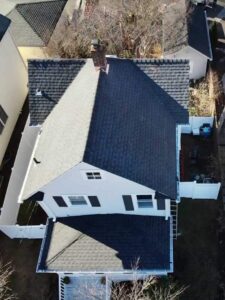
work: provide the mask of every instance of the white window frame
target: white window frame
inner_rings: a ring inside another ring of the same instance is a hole
[[[153,194],[151,193],[139,193],[137,194],[133,194],[131,195],[132,197],[134,208],[136,210],[144,211],[145,210],[155,210],[156,208],[156,202]],[[138,201],[137,196],[144,196],[147,195],[145,196],[151,195],[152,197],[152,207],[146,207],[140,208],[138,205]]]
[[[89,199],[87,195],[77,194],[70,194],[68,195],[62,195],[62,196],[64,200],[68,206],[69,207],[91,207],[91,205]],[[84,205],[84,204],[73,205],[70,201],[69,197],[84,197],[84,200],[85,198],[87,204]]]

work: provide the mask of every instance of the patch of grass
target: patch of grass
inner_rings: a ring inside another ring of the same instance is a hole
[[[189,287],[181,298],[183,300],[202,300],[215,300],[219,283],[219,274],[218,257],[219,257],[217,233],[218,224],[217,219],[221,205],[220,201],[208,200],[198,200],[184,199],[179,206],[179,228],[181,235],[175,243],[175,275],[180,283]]]

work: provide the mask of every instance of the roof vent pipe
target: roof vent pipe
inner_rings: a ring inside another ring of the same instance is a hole
[[[43,94],[41,90],[37,88],[35,92],[35,95],[39,97],[43,95]]]

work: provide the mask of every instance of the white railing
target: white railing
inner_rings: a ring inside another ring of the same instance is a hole
[[[34,146],[39,132],[39,127],[29,127],[29,123],[30,121],[29,117],[28,117],[22,136],[12,171],[4,201],[3,206],[1,209],[0,221],[0,225],[14,225],[17,221],[17,217],[20,205],[18,202],[18,197],[21,191],[27,170],[33,151]]]
[[[23,226],[15,225],[0,225],[0,230],[10,238],[13,239],[17,238],[22,239],[22,238],[31,239],[43,239],[45,232],[45,230],[46,226],[41,224],[42,225],[27,225]]]

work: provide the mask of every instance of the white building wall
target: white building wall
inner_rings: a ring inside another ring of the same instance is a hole
[[[2,160],[9,142],[10,138],[23,105],[27,94],[27,83],[28,81],[27,76],[27,72],[26,68],[12,39],[8,31],[7,31],[4,36],[0,43],[0,104],[8,115],[8,119],[6,123],[5,127],[0,137],[0,165]]]
[[[190,62],[190,79],[195,79],[193,80],[199,79],[205,76],[206,74],[207,65],[208,61],[208,58],[196,50],[189,46],[186,47],[173,54],[168,54],[164,56],[165,58],[172,59],[188,59]]]
[[[45,194],[44,200],[39,203],[49,216],[59,217],[94,214],[121,213],[128,214],[151,215],[163,216],[167,217],[170,216],[170,205],[169,201],[166,201],[166,210],[158,210],[156,200],[153,200],[153,208],[138,208],[135,195],[153,194],[153,199],[155,194],[154,190],[112,174],[92,166],[85,163],[81,163],[75,167],[74,167],[41,189]],[[66,200],[67,195],[97,196],[102,207],[92,207],[88,201],[88,205],[80,205],[73,206],[68,203],[69,207],[59,207],[51,196],[64,196]],[[123,200],[122,195],[132,195],[133,199],[134,211],[126,211]],[[100,171],[102,176],[102,180],[87,180],[85,172],[88,171]]]

